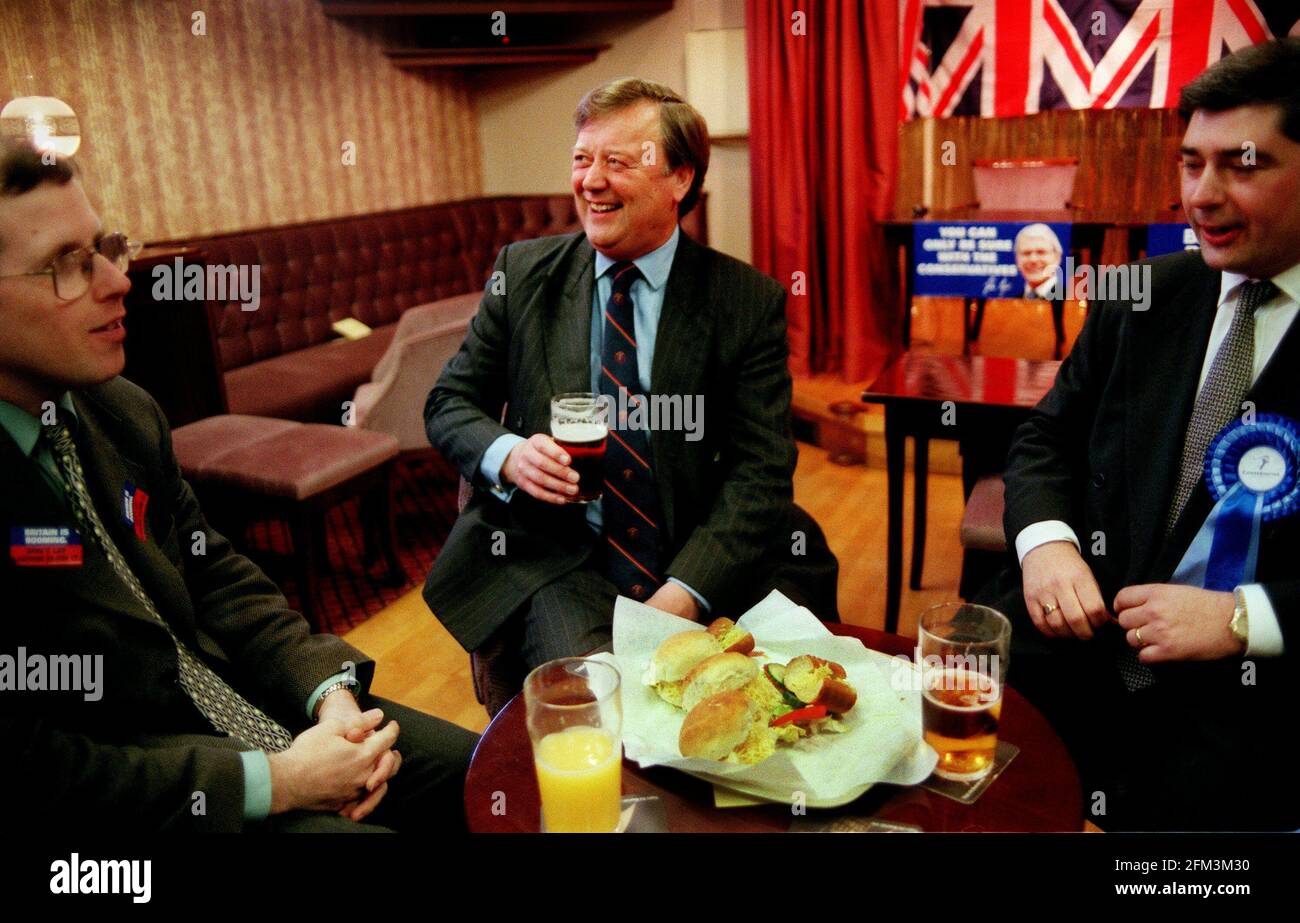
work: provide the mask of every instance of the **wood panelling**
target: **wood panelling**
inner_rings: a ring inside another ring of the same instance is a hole
[[[934,120],[932,150],[926,155],[923,119],[911,120],[900,125],[900,169],[895,215],[911,218],[913,206],[923,202],[923,173],[926,156],[933,158],[933,199],[930,213],[966,206],[976,200],[971,163],[980,158],[1032,157],[1077,157],[1080,163],[1072,199],[1079,220],[1150,222],[1183,220],[1181,211],[1169,207],[1179,200],[1177,153],[1183,127],[1175,109],[1130,109],[1102,110],[1055,110],[1021,117],[996,119],[965,116]],[[942,163],[945,141],[954,141],[952,165]]]
[[[387,40],[382,24],[328,19],[317,0],[85,0],[0,0],[0,99],[33,92],[60,97],[72,106],[81,120],[83,143],[77,158],[85,172],[88,192],[105,222],[146,240],[181,239],[240,229],[328,218],[480,195],[480,151],[474,104],[459,72],[413,73],[397,69],[382,52]],[[194,35],[194,11],[204,11],[206,35]],[[356,165],[344,165],[343,144],[355,143]],[[23,75],[36,76],[30,91]]]

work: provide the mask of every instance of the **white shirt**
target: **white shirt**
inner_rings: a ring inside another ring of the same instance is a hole
[[[1254,355],[1251,382],[1257,380],[1300,310],[1300,264],[1296,264],[1270,280],[1279,288],[1278,294],[1255,310]],[[1280,656],[1285,650],[1276,612],[1261,585],[1250,584],[1241,586],[1249,614],[1247,655],[1256,656]],[[1198,393],[1206,378],[1213,361],[1231,325],[1242,285],[1249,280],[1247,276],[1223,271],[1217,310],[1198,382]],[[1016,536],[1015,546],[1021,565],[1027,553],[1042,544],[1054,541],[1069,541],[1080,549],[1079,537],[1067,523],[1056,519],[1029,524]]]

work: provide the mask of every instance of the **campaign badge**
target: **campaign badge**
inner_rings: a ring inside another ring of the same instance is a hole
[[[143,489],[137,487],[130,482],[125,482],[123,489],[122,503],[123,509],[123,518],[126,524],[132,528],[137,538],[142,541],[146,539],[145,528],[145,518],[149,496]]]
[[[81,536],[74,528],[58,526],[12,526],[10,530],[10,558],[19,567],[77,567],[83,565],[83,546]]]

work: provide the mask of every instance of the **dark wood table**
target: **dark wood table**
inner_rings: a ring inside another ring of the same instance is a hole
[[[928,440],[935,438],[959,440],[963,447],[963,488],[967,497],[979,472],[967,464],[970,449],[979,445],[984,455],[1006,454],[1011,433],[1050,388],[1061,363],[1051,360],[926,354],[908,351],[895,358],[863,394],[863,402],[884,404],[887,463],[887,547],[886,632],[897,632],[901,593],[904,468],[907,436],[914,439],[914,502],[912,567],[909,582],[913,589],[919,589],[926,531]]]
[[[999,737],[1020,747],[1020,753],[973,805],[964,805],[916,786],[877,785],[851,804],[834,810],[808,809],[808,820],[847,814],[921,826],[925,831],[1080,831],[1084,820],[1082,794],[1078,774],[1064,745],[1041,714],[1010,687],[1006,689]],[[471,832],[535,833],[539,831],[540,802],[526,725],[523,697],[519,695],[490,723],[473,756],[465,784],[465,809]],[[714,806],[712,784],[664,766],[644,770],[624,760],[623,785],[624,795],[658,795],[665,803],[671,832],[717,832],[746,833],[787,831],[793,818],[790,806],[772,805],[718,809]],[[834,624],[826,626],[835,634],[856,637],[868,647],[892,655],[912,655],[915,641],[867,628]]]

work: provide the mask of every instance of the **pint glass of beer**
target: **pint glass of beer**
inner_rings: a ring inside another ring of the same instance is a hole
[[[1009,652],[1011,627],[1006,617],[991,608],[963,603],[953,603],[935,606],[922,614],[918,635],[918,651],[923,689],[923,738],[939,753],[935,774],[948,780],[971,781],[984,777],[993,767]]]
[[[609,404],[603,395],[587,392],[557,394],[551,401],[551,436],[571,457],[570,467],[579,474],[578,491],[570,500],[579,503],[591,502],[602,497],[603,465],[608,428]]]

